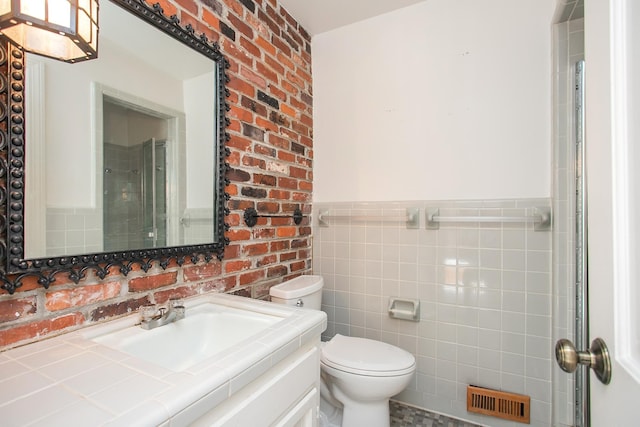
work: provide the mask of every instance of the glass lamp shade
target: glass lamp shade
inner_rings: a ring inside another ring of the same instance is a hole
[[[11,42],[29,52],[71,63],[97,58],[98,24],[98,0],[0,0],[0,34],[4,35]]]

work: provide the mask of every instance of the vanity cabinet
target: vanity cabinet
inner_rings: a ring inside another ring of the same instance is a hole
[[[125,345],[134,337],[170,344],[165,350],[173,348],[175,343],[168,339],[168,325],[154,329],[159,335],[139,336],[139,316],[132,315],[0,353],[0,371],[10,374],[0,378],[0,424],[4,427],[62,425],[69,427],[101,426],[106,427],[138,426],[175,427],[199,426],[252,427],[282,426],[293,427],[313,427],[318,426],[320,378],[320,337],[326,326],[326,314],[320,311],[302,309],[224,294],[206,294],[185,300],[186,317],[178,322],[181,334],[188,336],[196,329],[209,331],[204,336],[194,335],[191,340],[203,345],[209,335],[215,335],[215,345],[222,345],[231,333],[236,337],[245,333],[247,337],[199,360],[193,349],[178,352],[184,359],[173,365],[164,363],[163,352],[136,352]],[[225,326],[217,331],[204,328],[205,322]],[[121,338],[121,342],[105,341],[104,337],[113,335]],[[255,321],[266,322],[268,318],[273,318],[256,330]],[[59,405],[33,403],[56,401]],[[203,315],[213,316],[217,313],[223,317],[197,317]]]
[[[258,378],[235,393],[223,403],[212,409],[189,424],[195,427],[234,426],[253,426],[314,427],[318,425],[320,375],[320,355],[319,344],[302,348],[268,370]],[[188,412],[190,407],[183,412]]]

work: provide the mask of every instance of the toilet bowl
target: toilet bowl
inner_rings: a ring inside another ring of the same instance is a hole
[[[375,427],[388,427],[390,423],[389,416],[389,398],[401,392],[410,382],[415,372],[415,357],[410,353],[393,345],[365,338],[349,337],[338,334],[322,345],[321,362],[321,425],[328,426],[358,427],[362,426]],[[307,275],[298,277],[271,288],[270,293],[273,302],[320,310],[323,277],[315,275]]]

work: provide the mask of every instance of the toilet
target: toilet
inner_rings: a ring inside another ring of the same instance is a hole
[[[414,355],[393,345],[370,339],[343,336],[337,333],[329,342],[322,343],[320,425],[324,427],[362,427],[386,427],[390,426],[389,409],[389,399],[406,388],[413,377],[416,368]],[[272,287],[270,293],[272,302],[312,309],[320,310],[322,290],[324,284],[323,277],[316,275],[304,275]]]

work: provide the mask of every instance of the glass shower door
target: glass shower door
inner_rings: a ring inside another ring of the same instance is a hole
[[[166,186],[167,178],[167,145],[166,141],[160,141],[153,138],[143,143],[142,167],[143,171],[142,187],[143,199],[142,213],[144,248],[148,248],[163,247],[167,245],[167,190]]]

